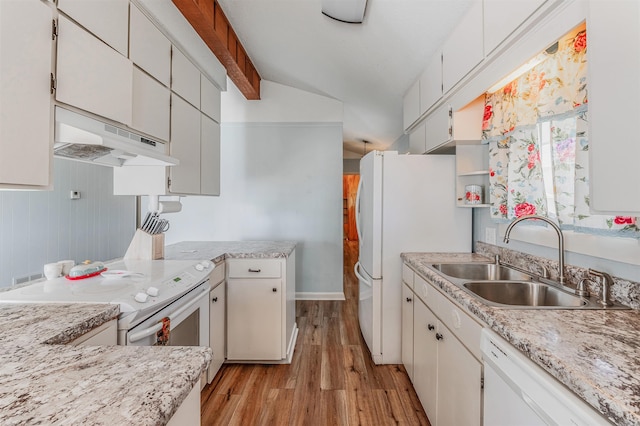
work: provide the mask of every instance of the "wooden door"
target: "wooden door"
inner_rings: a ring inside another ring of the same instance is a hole
[[[360,178],[360,175],[343,175],[343,194],[344,238],[350,241],[357,241],[358,239],[355,220],[356,214],[356,209],[355,209],[357,190]]]

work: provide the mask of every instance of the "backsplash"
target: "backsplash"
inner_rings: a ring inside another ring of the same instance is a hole
[[[135,230],[135,196],[113,196],[113,172],[111,168],[60,159],[54,159],[54,191],[0,191],[0,288],[11,286],[15,280],[27,277],[37,278],[42,272],[45,263],[69,259],[79,262],[86,260],[109,260],[124,255]],[[81,198],[76,200],[70,199],[70,191],[79,191]]]
[[[475,242],[475,252],[492,258],[499,255],[502,262],[539,274],[543,266],[547,269],[552,280],[557,280],[558,276],[558,261],[532,255],[525,253],[516,251],[479,241]],[[611,287],[611,299],[635,309],[640,310],[640,283],[617,277],[612,274],[614,283]],[[565,274],[568,286],[575,287],[581,279],[588,276],[588,268],[581,267],[565,264]],[[589,289],[593,296],[599,294],[601,286],[599,281],[592,277],[589,282]]]

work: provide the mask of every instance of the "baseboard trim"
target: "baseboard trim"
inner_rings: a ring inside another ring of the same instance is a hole
[[[345,300],[344,292],[296,292],[296,300]]]

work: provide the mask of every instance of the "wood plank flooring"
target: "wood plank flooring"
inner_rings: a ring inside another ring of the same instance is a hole
[[[269,365],[225,364],[211,383],[204,388],[201,394],[202,425],[312,425],[430,425],[403,365],[374,365],[359,329],[357,305],[358,299],[358,284],[353,272],[358,246],[357,242],[345,241],[344,286],[346,301],[297,301],[296,312],[299,334],[291,365]]]

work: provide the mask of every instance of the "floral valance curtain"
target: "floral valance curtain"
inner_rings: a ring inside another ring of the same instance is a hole
[[[591,215],[589,211],[588,155],[587,41],[585,24],[572,31],[534,59],[535,66],[499,90],[486,96],[483,126],[483,138],[489,143],[490,167],[490,214],[495,221],[508,221],[526,214],[538,214],[557,219],[561,227],[585,232],[640,237],[640,230],[635,217]]]

